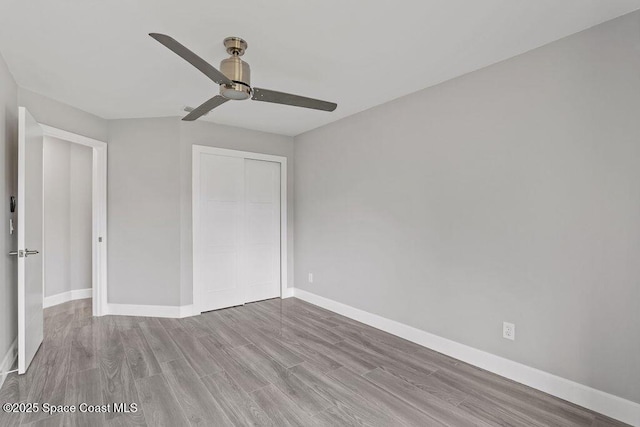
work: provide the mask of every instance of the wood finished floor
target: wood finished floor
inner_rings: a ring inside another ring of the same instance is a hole
[[[45,340],[26,375],[10,374],[0,392],[0,402],[47,402],[57,404],[136,402],[141,410],[134,414],[68,414],[45,417],[42,413],[23,415],[0,413],[0,426],[28,425],[37,426],[246,426],[335,426],[358,425],[383,426],[617,426],[623,425],[605,417],[294,298],[269,300],[182,319],[167,319],[119,316],[91,317],[91,300],[74,301],[45,310]]]

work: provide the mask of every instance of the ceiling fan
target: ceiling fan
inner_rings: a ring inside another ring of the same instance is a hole
[[[294,106],[326,111],[333,111],[338,107],[336,103],[329,102],[282,92],[274,91],[250,86],[250,69],[249,64],[240,59],[248,47],[247,42],[238,37],[228,37],[224,39],[224,45],[231,56],[221,61],[220,68],[222,72],[215,68],[193,52],[169,36],[157,33],[149,33],[150,36],[191,64],[220,86],[220,94],[213,97],[191,111],[182,120],[193,121],[229,100],[244,100],[249,98],[253,100]]]

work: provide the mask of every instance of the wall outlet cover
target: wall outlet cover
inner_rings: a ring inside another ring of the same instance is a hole
[[[308,281],[309,283],[313,283],[313,273],[309,273],[308,276]]]
[[[511,340],[515,340],[515,324],[507,322],[503,322],[503,338]]]

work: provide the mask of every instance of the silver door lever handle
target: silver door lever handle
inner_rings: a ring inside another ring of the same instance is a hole
[[[26,256],[39,254],[39,251],[35,250],[29,250],[28,249],[24,250],[13,251],[9,252],[10,257],[11,256],[18,256],[19,258],[26,257]]]

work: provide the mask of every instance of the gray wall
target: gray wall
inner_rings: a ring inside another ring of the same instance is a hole
[[[187,305],[192,303],[192,271],[191,146],[196,144],[285,156],[289,159],[289,270],[289,275],[293,278],[293,138],[202,122],[185,123],[176,117],[170,118],[118,120],[109,121],[108,219],[109,223],[109,293],[109,303],[156,305]]]
[[[91,288],[92,270],[92,204],[91,189],[92,177],[92,149],[55,138],[44,137],[44,226],[45,297],[77,289]]]
[[[634,13],[509,60],[394,101],[299,136],[295,140],[295,230],[296,287],[297,287],[640,403],[640,123],[640,13]],[[502,321],[516,323],[516,342],[501,338]],[[307,273],[314,272],[314,284],[307,284]]]
[[[70,148],[70,257],[71,262],[70,281],[70,290],[92,288],[92,188],[93,148],[71,143]]]
[[[0,190],[0,226],[2,238],[0,238],[0,256],[3,260],[0,264],[0,360],[4,357],[17,335],[17,265],[15,257],[7,256],[9,252],[17,249],[16,233],[9,235],[9,218],[17,219],[15,214],[10,214],[9,205],[9,199],[11,195],[17,196],[17,128],[18,122],[17,99],[17,86],[3,59],[0,54],[0,175],[3,181]]]
[[[70,175],[69,171],[70,167],[69,143],[53,138],[45,138],[43,146],[44,180],[44,249],[43,253],[44,259],[44,296],[50,296],[69,291],[70,275],[70,256],[69,252],[70,228]]]
[[[179,129],[177,118],[109,120],[108,151],[108,279],[109,283],[108,298],[109,303],[153,305],[180,305],[180,248],[180,170]]]
[[[106,120],[84,111],[25,89],[19,87],[18,92],[18,104],[27,108],[36,120],[40,123],[55,127],[60,129],[103,141],[107,141],[108,129]]]

